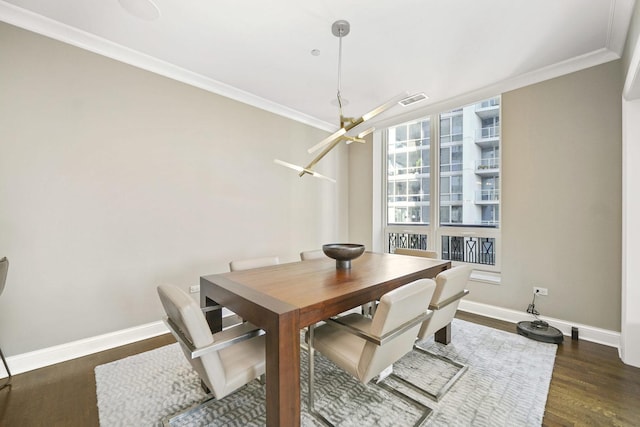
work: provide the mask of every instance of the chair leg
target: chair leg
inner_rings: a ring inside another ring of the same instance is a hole
[[[314,325],[310,325],[308,331],[308,402],[308,409],[309,413],[325,425],[329,427],[333,427],[335,426],[314,408],[314,390],[315,386],[314,381],[314,350],[313,346],[314,330]],[[375,384],[376,385],[401,398],[402,398],[422,410],[422,414],[418,421],[413,425],[416,427],[422,425],[427,418],[431,415],[432,409],[418,401],[408,396],[381,382]],[[391,372],[386,376],[394,376],[393,374],[392,365],[386,369]]]
[[[414,349],[422,353],[441,360],[458,368],[458,371],[449,379],[447,383],[434,393],[432,393],[419,387],[407,380],[395,374],[391,374],[392,377],[410,388],[426,395],[434,401],[438,402],[467,370],[468,366],[452,360],[446,357],[433,353],[414,345]]]
[[[307,346],[308,354],[308,409],[309,413],[325,425],[329,427],[333,427],[333,424],[326,419],[323,415],[316,411],[314,407],[314,390],[315,386],[314,375],[314,354],[315,354],[313,346],[314,332],[315,325],[311,324],[308,328],[308,342]]]
[[[11,382],[12,376],[11,372],[4,356],[1,349],[0,350],[0,358],[1,358],[8,375],[8,377],[5,383],[1,386],[0,385],[0,390],[6,387],[11,386]]]
[[[209,403],[216,400],[213,395],[208,395],[205,399],[192,405],[191,406],[176,414],[170,415],[162,419],[163,427],[170,427],[173,422],[189,415],[204,407]]]
[[[420,402],[388,385],[383,382],[375,383],[375,385],[397,396],[413,405],[422,410],[421,417],[415,422],[414,427],[421,426],[430,415],[432,414],[433,410],[427,406]],[[400,382],[405,383],[401,378],[394,374],[390,374],[389,376],[395,379],[400,379]]]

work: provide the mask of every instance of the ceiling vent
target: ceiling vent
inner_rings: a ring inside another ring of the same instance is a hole
[[[398,103],[404,107],[406,107],[415,103],[416,103],[429,98],[423,93],[419,93],[421,94],[416,94],[403,99]]]

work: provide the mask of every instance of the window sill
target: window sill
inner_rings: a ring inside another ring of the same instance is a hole
[[[469,280],[476,282],[479,282],[497,285],[501,284],[501,274],[497,272],[492,272],[473,270]]]

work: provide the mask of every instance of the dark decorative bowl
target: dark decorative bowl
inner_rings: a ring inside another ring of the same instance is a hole
[[[322,248],[324,253],[329,257],[336,260],[336,268],[341,269],[351,269],[351,260],[360,256],[365,250],[365,246],[361,244],[339,243],[333,244],[325,244]]]

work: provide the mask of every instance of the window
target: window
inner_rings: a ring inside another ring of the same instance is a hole
[[[390,252],[399,247],[436,250],[444,259],[482,265],[482,269],[499,271],[498,258],[500,215],[500,96],[407,123],[388,128],[385,135],[387,155],[386,182],[387,189],[385,238]]]
[[[387,193],[388,221],[392,223],[430,224],[430,170],[431,166],[430,151],[430,131],[429,120],[424,120],[390,128],[388,132],[387,163]]]

